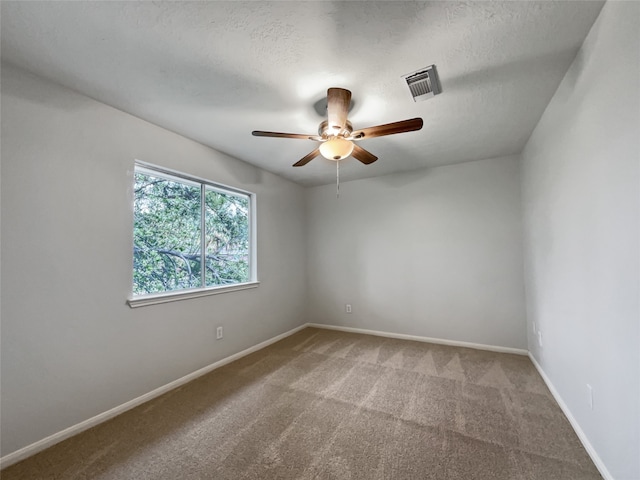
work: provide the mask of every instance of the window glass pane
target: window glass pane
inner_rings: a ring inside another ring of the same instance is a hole
[[[134,204],[134,248],[133,293],[137,295],[200,287],[201,283],[201,187],[145,173],[135,172]]]
[[[237,195],[226,193],[207,187],[205,197],[205,241],[206,263],[206,286],[225,285],[249,281],[249,197],[242,195]]]

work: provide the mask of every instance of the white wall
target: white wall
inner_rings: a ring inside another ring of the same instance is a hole
[[[314,322],[515,348],[526,348],[520,201],[519,163],[517,157],[506,157],[349,182],[341,185],[340,198],[336,198],[336,185],[316,187],[308,190],[308,264],[310,307],[309,319]],[[353,312],[346,315],[344,306],[352,303]]]
[[[2,360],[2,456],[154,389],[213,362],[293,328],[304,321],[306,288],[304,192],[301,187],[86,97],[2,65],[2,148],[1,153],[2,233]],[[261,285],[255,289],[130,310],[125,303],[132,286],[132,190],[134,158],[153,163],[257,193],[258,206],[258,272]],[[215,342],[214,328],[223,324],[225,339]]]
[[[640,65],[639,2],[607,2],[523,152],[523,205],[525,221],[526,281],[529,347],[614,479],[627,480],[640,479],[640,366],[639,255]],[[542,333],[544,346],[539,347],[533,333],[533,321]],[[594,409],[588,407],[587,382],[594,388]]]

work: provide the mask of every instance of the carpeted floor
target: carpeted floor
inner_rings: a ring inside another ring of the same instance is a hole
[[[309,328],[226,366],[2,471],[1,480],[30,479],[360,479],[364,480],[443,479],[585,480],[601,478],[571,427],[527,357]]]

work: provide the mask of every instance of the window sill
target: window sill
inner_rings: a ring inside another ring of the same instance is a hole
[[[176,292],[169,292],[132,297],[127,300],[127,304],[132,308],[178,301],[212,295],[220,294],[249,289],[258,288],[260,281],[249,282],[224,286],[219,286],[193,290],[184,290]]]

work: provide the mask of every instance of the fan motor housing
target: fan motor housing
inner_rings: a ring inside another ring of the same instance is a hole
[[[346,124],[344,128],[339,130],[336,130],[329,128],[328,120],[324,120],[324,121],[320,123],[318,130],[318,135],[326,139],[337,136],[345,137],[345,138],[350,136],[353,130],[352,125],[349,121],[346,121]]]

